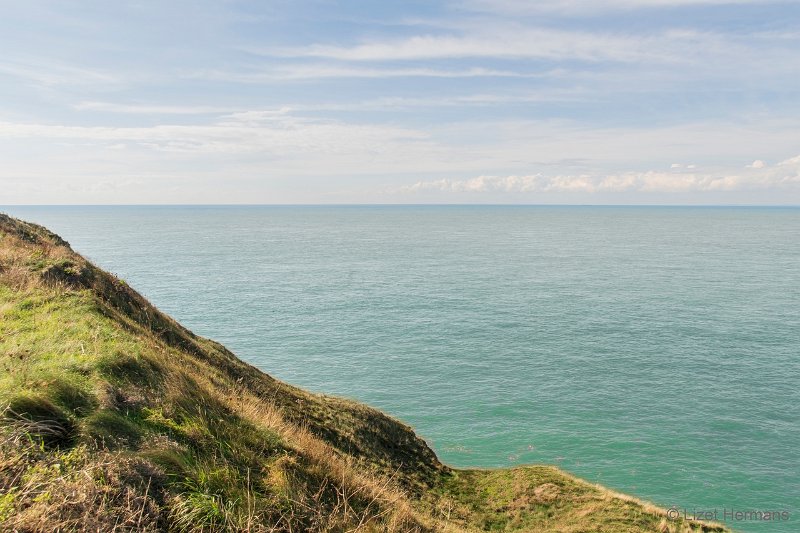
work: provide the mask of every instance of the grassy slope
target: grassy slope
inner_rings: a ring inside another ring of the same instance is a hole
[[[0,214],[0,529],[37,530],[117,530],[388,531],[718,531],[718,526],[667,521],[663,511],[574,478],[552,467],[537,466],[503,470],[453,470],[440,463],[428,446],[409,427],[373,409],[351,401],[309,393],[276,380],[241,361],[221,345],[196,336],[154,308],[124,282],[92,266],[48,230]]]

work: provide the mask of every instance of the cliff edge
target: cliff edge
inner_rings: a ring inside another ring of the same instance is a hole
[[[277,380],[242,361],[218,343],[197,336],[158,310],[122,280],[94,266],[71,249],[68,243],[45,228],[0,214],[0,529],[12,531],[398,531],[582,531],[635,532],[727,531],[720,525],[669,519],[662,509],[585,482],[550,466],[532,466],[503,470],[457,470],[444,465],[410,427],[374,409],[348,400],[310,393]]]

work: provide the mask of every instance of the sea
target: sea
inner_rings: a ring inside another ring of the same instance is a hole
[[[528,464],[552,464],[585,479],[686,514],[715,512],[737,531],[800,532],[800,208],[722,207],[464,206],[190,206],[34,207],[4,206],[0,211],[47,226],[102,268],[114,272],[158,306],[198,334],[221,341],[243,359],[275,377],[310,390],[364,401],[413,426],[444,462],[456,467],[505,467]],[[724,512],[788,512],[789,521],[725,517]]]

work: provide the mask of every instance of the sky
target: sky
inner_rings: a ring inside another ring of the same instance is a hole
[[[113,2],[89,0],[0,1],[0,204],[422,204],[426,203],[557,204],[800,204],[800,0],[632,0],[288,1],[190,0]]]

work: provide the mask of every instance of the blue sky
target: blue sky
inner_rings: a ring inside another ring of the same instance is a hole
[[[800,204],[800,5],[799,1],[649,0],[463,0],[459,2],[209,1],[4,1],[0,37],[0,204],[231,203],[385,203]]]

